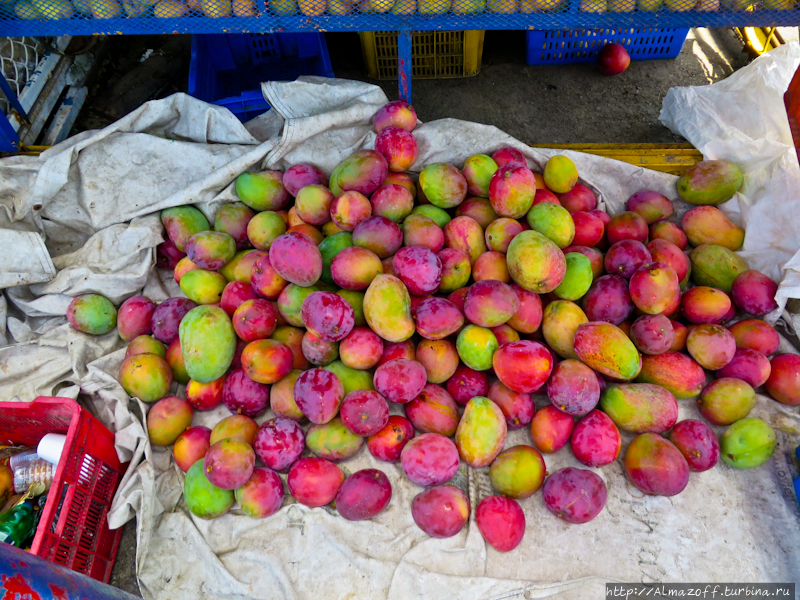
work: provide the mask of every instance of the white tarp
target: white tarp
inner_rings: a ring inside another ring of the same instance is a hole
[[[112,527],[137,517],[137,571],[143,596],[148,599],[341,598],[600,598],[605,581],[796,581],[800,579],[800,510],[791,487],[792,453],[800,427],[797,412],[762,396],[754,413],[779,429],[780,447],[774,459],[760,469],[738,472],[722,464],[709,473],[693,475],[687,489],[675,498],[645,498],[626,482],[621,460],[597,471],[609,484],[608,507],[588,525],[570,526],[546,512],[539,495],[522,502],[528,524],[525,538],[517,550],[503,555],[486,546],[472,520],[460,534],[446,541],[427,538],[410,519],[410,501],[421,489],[403,477],[397,465],[377,462],[364,450],[341,466],[349,473],[371,465],[388,474],[395,492],[389,508],[370,522],[345,522],[331,508],[311,509],[289,502],[273,517],[258,522],[235,511],[208,523],[189,515],[182,500],[182,475],[171,460],[170,449],[150,447],[142,423],[147,406],[128,397],[115,378],[125,352],[116,332],[94,338],[69,329],[63,317],[70,295],[96,291],[117,302],[141,290],[157,302],[180,292],[170,274],[153,269],[154,248],[162,236],[156,210],[194,202],[211,218],[220,204],[234,200],[231,183],[241,171],[310,162],[328,171],[354,150],[373,145],[372,115],[387,99],[379,87],[352,81],[305,78],[294,83],[264,83],[264,94],[274,110],[244,127],[228,112],[180,94],[147,104],[104,130],[79,135],[36,157],[0,160],[0,244],[7,259],[0,264],[0,286],[19,274],[19,264],[33,264],[27,286],[8,287],[0,307],[1,331],[13,344],[0,348],[0,398],[80,394],[98,416],[116,432],[119,455],[132,462],[109,517]],[[414,133],[421,151],[414,169],[437,160],[460,166],[469,155],[509,145],[519,148],[539,171],[553,151],[532,149],[491,126],[446,119],[421,125]],[[633,191],[652,188],[674,198],[675,177],[594,156],[568,153],[609,212],[619,211]],[[468,492],[473,506],[491,491],[487,471],[462,467],[454,481]],[[742,70],[755,80],[764,77],[760,65],[794,71],[796,45]],[[39,232],[47,241],[35,264],[24,245],[13,242],[18,232]],[[568,449],[546,458],[549,472],[577,464]],[[212,425],[227,412],[223,408],[196,414],[194,424]],[[681,402],[681,417],[697,417],[695,402]],[[530,441],[524,430],[509,435],[507,446]],[[779,222],[800,200],[787,194]],[[760,196],[749,191],[747,201],[757,210]],[[761,230],[751,224],[747,240],[761,237]],[[674,114],[694,110],[675,103]]]

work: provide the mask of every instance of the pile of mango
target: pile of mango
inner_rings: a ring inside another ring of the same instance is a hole
[[[416,112],[404,102],[391,102],[374,115],[375,144],[344,159],[329,176],[311,164],[240,175],[234,184],[240,201],[223,206],[211,222],[194,206],[171,207],[160,214],[168,239],[158,247],[158,267],[171,270],[184,295],[157,304],[142,295],[127,299],[119,309],[97,294],[75,298],[66,316],[75,328],[94,335],[117,329],[129,346],[118,379],[129,395],[152,404],[146,420],[152,444],[173,447],[175,463],[186,473],[184,496],[189,511],[205,519],[225,514],[237,501],[244,514],[263,519],[282,507],[286,487],[296,501],[314,508],[332,503],[346,520],[371,519],[390,503],[393,487],[380,469],[360,470],[346,477],[340,465],[365,447],[378,461],[399,462],[409,481],[426,488],[412,501],[411,512],[419,527],[434,538],[456,535],[471,515],[469,498],[450,482],[462,464],[488,469],[495,492],[476,507],[476,524],[489,544],[503,552],[517,547],[526,529],[520,501],[542,490],[544,504],[558,519],[583,524],[602,512],[609,491],[595,469],[615,462],[623,448],[621,432],[635,435],[623,454],[629,481],[645,494],[671,496],[684,490],[692,473],[712,469],[720,458],[734,468],[752,468],[769,460],[777,444],[773,429],[750,415],[761,387],[781,404],[800,406],[800,355],[777,353],[780,335],[761,318],[775,309],[776,282],[748,267],[737,254],[746,233],[714,206],[732,197],[743,182],[738,167],[723,161],[704,161],[689,169],[677,182],[677,195],[696,206],[675,223],[673,202],[658,192],[643,190],[628,198],[625,212],[608,216],[567,156],[552,156],[541,173],[534,173],[521,153],[511,147],[469,157],[460,169],[445,163],[428,164],[415,180],[406,172],[417,161]],[[544,456],[567,447],[585,468],[564,468],[548,476]],[[193,414],[223,405],[232,413],[212,429],[192,425]],[[705,420],[679,420],[679,402],[696,401]],[[505,448],[507,431],[529,429],[531,443]],[[535,410],[534,394],[550,403]],[[168,395],[177,381],[184,397]],[[720,438],[712,427],[726,427]]]

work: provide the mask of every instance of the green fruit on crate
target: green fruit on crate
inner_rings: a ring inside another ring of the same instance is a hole
[[[196,516],[205,519],[213,519],[226,513],[236,503],[233,490],[224,490],[213,485],[206,476],[204,468],[204,460],[200,459],[191,466],[186,474],[184,485],[184,499],[188,509]]]
[[[679,196],[691,204],[700,205],[716,205],[730,199],[741,187],[743,180],[742,172],[735,164],[722,160],[705,160],[697,163],[687,169],[677,182],[677,189]],[[670,0],[666,2],[670,5]]]
[[[223,309],[215,306],[199,306],[187,312],[180,324],[179,333],[183,356],[187,372],[192,380],[205,383],[219,379],[229,368],[234,356],[236,345],[236,335],[230,319]]]
[[[44,19],[51,20],[56,20],[70,18],[74,15],[73,5],[67,0],[32,0],[33,7],[39,12]]]
[[[745,418],[734,423],[724,432],[720,439],[721,457],[730,466],[741,469],[752,468],[759,466],[768,460],[773,454],[777,445],[777,441],[774,430],[762,420],[757,418]]]
[[[117,0],[90,0],[90,4],[92,11],[92,16],[96,19],[100,19],[115,18],[121,16],[123,11],[122,7]]]
[[[15,14],[21,19],[26,20],[42,19],[42,15],[38,11],[30,0],[20,0],[14,7]]]

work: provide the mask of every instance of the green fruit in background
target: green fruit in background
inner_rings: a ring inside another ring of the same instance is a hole
[[[759,466],[768,460],[774,453],[777,443],[774,430],[762,420],[757,418],[745,418],[736,422],[727,429],[720,438],[721,456],[724,461],[733,467],[741,469],[751,468]]]
[[[191,466],[186,475],[184,483],[184,499],[188,509],[195,515],[204,519],[210,519],[218,517],[226,513],[233,505],[235,501],[234,491],[224,490],[215,486],[207,479],[204,469],[204,460],[200,459]]]
[[[207,383],[220,378],[230,366],[234,356],[237,338],[230,319],[223,309],[215,306],[199,306],[187,312],[179,326],[179,337],[186,369],[191,379],[201,383]]]

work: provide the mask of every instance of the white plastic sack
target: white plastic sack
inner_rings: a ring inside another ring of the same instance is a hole
[[[747,261],[750,268],[762,271],[781,284],[776,297],[780,307],[768,319],[773,322],[781,315],[788,299],[800,297],[800,179],[800,167],[791,135],[783,97],[800,62],[800,45],[795,41],[761,56],[750,65],[714,85],[671,88],[664,99],[660,120],[667,127],[686,138],[708,159],[724,159],[739,165],[744,175],[743,185],[737,199],[722,204],[719,208],[746,229],[744,245],[740,253]],[[800,323],[796,316],[786,314],[788,323],[795,331]]]
[[[117,495],[109,521],[113,527],[137,517],[137,573],[145,599],[288,598],[583,598],[601,596],[605,581],[796,581],[800,575],[800,512],[791,487],[791,452],[798,440],[780,432],[780,449],[767,466],[741,473],[722,464],[710,472],[693,476],[687,489],[675,498],[644,498],[628,484],[620,461],[596,471],[609,485],[608,507],[588,525],[571,526],[550,515],[538,495],[522,502],[529,527],[520,548],[502,555],[484,544],[473,520],[460,534],[446,541],[427,538],[410,519],[409,503],[420,490],[391,465],[374,460],[366,450],[341,466],[349,473],[370,466],[388,474],[395,493],[388,509],[370,522],[345,522],[331,508],[311,509],[289,502],[272,518],[256,522],[236,511],[208,523],[190,515],[182,500],[183,476],[173,463],[169,449],[150,447],[143,424],[146,405],[128,398],[115,378],[125,350],[115,333],[93,338],[71,330],[62,320],[69,294],[92,290],[119,298],[143,288],[156,302],[180,293],[170,273],[151,269],[157,224],[149,214],[168,206],[197,202],[210,218],[221,203],[235,200],[230,183],[248,168],[284,168],[296,162],[312,162],[329,172],[345,155],[374,143],[371,116],[387,100],[378,87],[356,82],[307,78],[297,82],[264,84],[264,94],[275,110],[244,128],[228,113],[180,95],[148,104],[109,128],[65,142],[37,159],[0,164],[15,184],[0,188],[0,203],[17,224],[37,228],[61,272],[49,283],[7,289],[9,336],[20,343],[0,349],[0,398],[58,394],[89,397],[93,411],[116,432],[118,454],[132,465]],[[531,149],[493,127],[448,119],[421,125],[414,132],[420,148],[418,166],[440,161],[460,165],[467,156],[509,145],[519,148],[539,170],[555,151]],[[674,197],[674,177],[595,156],[569,153],[608,211],[619,211],[630,194],[646,187]],[[780,430],[796,435],[800,428],[796,412],[761,396],[755,413]],[[473,507],[491,491],[487,471],[463,467],[453,482],[467,491]],[[549,472],[577,464],[567,450],[546,458]],[[223,408],[196,415],[194,424],[212,425],[227,412]],[[525,430],[510,434],[506,446],[528,442]],[[693,402],[682,402],[681,417],[697,416]],[[104,166],[122,151],[126,160]]]

